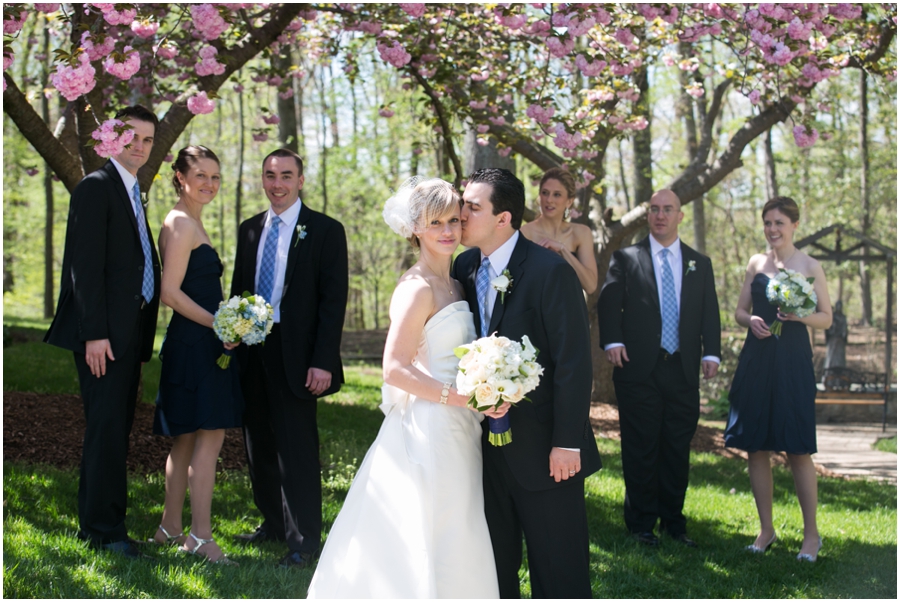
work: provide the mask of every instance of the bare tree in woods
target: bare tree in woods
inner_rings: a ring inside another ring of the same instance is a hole
[[[859,92],[860,114],[859,144],[860,162],[860,198],[862,206],[861,228],[863,235],[870,235],[871,219],[869,173],[868,128],[868,92],[867,73],[865,69],[860,69]],[[868,269],[869,265],[865,258],[869,253],[868,246],[864,246],[862,250],[863,259],[858,262],[862,311],[861,323],[872,325],[872,300],[870,275]]]

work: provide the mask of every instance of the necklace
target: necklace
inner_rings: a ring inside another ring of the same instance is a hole
[[[786,259],[782,261],[782,269],[784,269],[786,265],[793,257],[796,254],[797,250],[795,247],[794,250],[790,256]],[[777,256],[773,250],[773,255]]]

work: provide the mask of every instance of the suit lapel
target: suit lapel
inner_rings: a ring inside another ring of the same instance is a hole
[[[312,215],[312,211],[304,204],[302,204],[296,225],[291,236],[287,262],[284,280],[284,285],[283,294],[287,290],[299,256],[301,253],[306,254],[308,246],[303,244],[298,240],[299,232],[299,227],[307,225]]]
[[[696,259],[692,256],[693,250],[682,242],[680,244],[682,260],[681,264],[682,276],[682,280],[680,306],[682,308],[688,307],[688,305],[695,296],[694,292],[697,287],[693,285],[691,277],[696,275]],[[690,260],[695,260],[695,271],[687,272]]]
[[[110,160],[103,167],[109,176],[121,202],[123,202],[127,209],[126,213],[134,229],[135,234],[140,238],[140,233],[135,213],[133,202],[116,167]]]
[[[642,276],[646,284],[653,292],[652,298],[655,306],[660,310],[659,301],[659,293],[655,273],[654,265],[649,238],[649,236],[638,244],[639,248],[638,260],[642,271]]]
[[[509,296],[515,293],[516,285],[520,283],[524,273],[524,266],[522,265],[527,258],[527,243],[525,237],[520,234],[507,267],[512,281],[506,296],[505,300],[501,301],[501,293],[498,292],[494,305],[489,327],[488,334],[497,330],[500,322],[505,312],[506,304],[510,302]]]

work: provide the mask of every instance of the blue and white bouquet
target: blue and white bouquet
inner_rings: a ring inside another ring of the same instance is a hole
[[[798,272],[788,269],[780,269],[778,274],[769,280],[766,291],[767,298],[771,304],[777,306],[782,313],[792,313],[801,318],[814,314],[817,307],[817,296],[813,287],[814,277],[806,277]],[[770,327],[770,332],[777,337],[782,333],[782,322],[776,319]]]
[[[220,302],[219,307],[214,316],[213,329],[218,338],[222,341],[228,343],[236,343],[241,342],[252,345],[264,342],[267,335],[271,332],[274,322],[274,314],[272,306],[260,295],[253,295],[246,292],[241,296],[235,296],[228,300]],[[222,369],[227,369],[231,360],[231,350],[227,350],[218,358],[217,363]]]
[[[538,387],[543,370],[542,366],[535,361],[538,351],[534,348],[526,334],[521,343],[505,337],[493,335],[478,339],[472,343],[455,348],[454,353],[460,359],[456,383],[459,393],[470,397],[468,404],[482,412],[499,406],[504,402],[515,403],[528,398],[524,395]],[[498,419],[489,418],[489,442],[496,446],[506,445],[512,441],[509,416]]]

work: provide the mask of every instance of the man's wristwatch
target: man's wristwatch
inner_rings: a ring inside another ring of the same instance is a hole
[[[441,391],[440,403],[446,405],[448,401],[448,397],[450,392],[451,382],[445,382]]]

